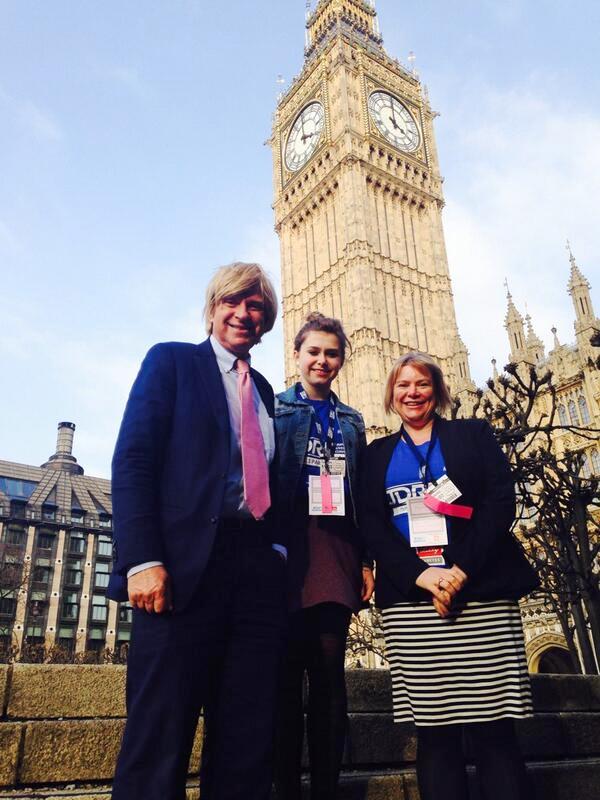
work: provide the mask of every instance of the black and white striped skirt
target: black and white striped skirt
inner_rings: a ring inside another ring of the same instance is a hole
[[[494,720],[505,717],[521,718],[532,715],[532,702],[522,626],[518,603],[514,601],[495,601],[491,602],[470,602],[446,619],[439,618],[431,603],[400,603],[383,610],[383,625],[392,680],[394,718],[395,722],[413,722],[420,726],[443,725]]]

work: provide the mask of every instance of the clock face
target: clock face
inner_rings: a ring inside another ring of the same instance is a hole
[[[319,102],[311,102],[297,117],[290,131],[285,149],[285,164],[290,171],[297,171],[309,160],[318,145],[324,126],[324,108]]]
[[[397,148],[406,152],[413,152],[420,146],[420,135],[418,127],[410,112],[403,103],[386,91],[375,91],[370,95],[368,103],[370,114],[380,133]]]

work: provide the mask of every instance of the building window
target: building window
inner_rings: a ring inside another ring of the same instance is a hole
[[[77,620],[79,612],[78,593],[76,592],[65,592],[63,595],[62,618],[68,620]]]
[[[71,514],[71,524],[83,524],[85,516],[83,509],[72,509]]]
[[[579,418],[575,402],[572,399],[568,404],[569,414],[572,425],[579,425]]]
[[[0,491],[7,495],[12,499],[28,499],[36,488],[37,484],[36,482],[20,480],[6,477],[0,477]]]
[[[109,580],[110,564],[100,562],[96,564],[95,571],[95,588],[107,588]]]
[[[69,552],[73,554],[83,554],[85,551],[85,538],[83,533],[79,532],[72,532],[70,536],[69,545]]]
[[[54,534],[46,531],[40,530],[38,534],[37,544],[39,549],[44,549],[51,550],[54,544],[55,538]]]
[[[12,545],[24,545],[26,542],[26,536],[27,536],[25,528],[21,526],[12,524],[14,525],[8,525],[5,529],[3,537],[5,543]]]
[[[43,628],[41,625],[34,625],[36,624],[27,626],[26,631],[27,644],[43,644],[44,641]]]
[[[559,420],[561,425],[566,426],[569,424],[565,406],[561,404],[558,408]]]
[[[46,599],[44,595],[44,599],[31,599],[29,606],[29,616],[36,617],[43,616],[45,611],[46,605]]]
[[[56,507],[52,505],[42,505],[42,518],[47,521],[56,521]]]
[[[15,612],[16,606],[16,598],[8,596],[0,597],[0,616],[13,616]]]
[[[582,424],[590,424],[590,416],[586,398],[581,394],[578,399],[579,410],[581,418]]]
[[[97,555],[103,557],[112,557],[112,537],[104,535],[99,535],[98,538],[97,551]]]
[[[66,586],[81,586],[82,580],[82,560],[69,558],[67,562],[64,582]]]
[[[591,454],[592,468],[594,475],[600,475],[600,453],[597,449],[593,449]]]
[[[51,572],[50,567],[36,564],[33,571],[33,582],[43,584],[48,584],[50,580],[50,576]]]
[[[119,623],[132,623],[132,608],[129,604],[125,603],[121,603],[119,606]]]
[[[92,620],[95,622],[106,622],[108,609],[107,607],[106,598],[104,595],[93,595],[92,602]]]
[[[92,627],[89,632],[87,644],[88,650],[92,650],[98,652],[104,648],[105,640],[105,633],[104,628],[98,627]]]
[[[110,517],[109,517],[105,515],[101,515],[99,518],[99,527],[102,528],[107,528],[111,529],[112,525]]]
[[[60,647],[67,651],[72,652],[74,649],[75,639],[74,632],[74,628],[69,626],[60,626],[58,634],[58,643]]]

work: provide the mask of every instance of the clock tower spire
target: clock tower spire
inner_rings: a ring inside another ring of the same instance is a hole
[[[476,389],[469,375],[468,354],[458,334],[441,218],[444,203],[433,129],[434,113],[415,73],[387,55],[379,31],[374,4],[365,0],[321,0],[307,18],[307,41],[303,70],[280,99],[274,117],[272,137],[276,228],[280,238],[287,384],[298,379],[292,355],[294,336],[308,312],[317,311],[341,318],[352,342],[352,354],[339,376],[337,390],[343,399],[363,412],[371,436],[384,433],[390,425],[382,406],[384,380],[394,360],[411,348],[426,351],[439,361],[451,386],[468,408],[468,395]]]

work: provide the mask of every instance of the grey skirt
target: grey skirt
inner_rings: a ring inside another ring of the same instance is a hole
[[[523,718],[533,713],[522,626],[518,603],[514,601],[494,601],[490,602],[470,602],[445,619],[440,618],[430,603],[400,603],[383,610],[383,625],[392,680],[394,718],[395,722],[413,722],[419,726],[427,726],[488,721],[506,717]]]

